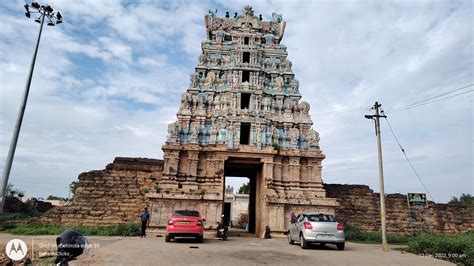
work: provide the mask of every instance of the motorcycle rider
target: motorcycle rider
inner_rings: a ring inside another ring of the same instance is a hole
[[[226,240],[227,236],[228,228],[228,222],[226,218],[225,220],[225,217],[224,213],[221,217],[221,222],[218,224],[217,229],[217,236],[219,239]]]

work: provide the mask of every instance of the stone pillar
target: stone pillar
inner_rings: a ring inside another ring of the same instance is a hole
[[[273,179],[273,158],[271,157],[269,158],[262,158],[263,165],[260,174],[257,174],[257,183],[256,212],[260,214],[260,221],[256,221],[256,233],[257,237],[264,238],[265,230],[266,226],[269,226],[268,204],[266,201],[266,197],[268,189],[268,185]]]
[[[322,169],[321,162],[320,160],[313,158],[308,158],[308,166],[309,180],[307,181],[311,182],[322,183],[321,174]]]
[[[263,167],[263,175],[265,179],[265,183],[267,188],[269,187],[267,186],[273,182],[273,171],[274,167],[273,158],[266,158],[261,160],[264,162]]]
[[[296,157],[293,156],[289,157],[289,170],[290,180],[293,182],[298,182],[299,184],[300,178],[300,157]]]
[[[284,183],[291,181],[289,171],[289,159],[286,155],[285,157],[282,157],[281,172],[281,179],[283,182]]]
[[[188,175],[191,176],[197,176],[197,171],[199,159],[199,151],[188,151],[189,169]]]
[[[306,158],[301,158],[300,176],[300,184],[303,186],[307,185],[307,183],[309,180],[310,166],[309,168],[308,162]]]
[[[177,175],[179,160],[179,150],[164,150],[164,171],[163,175]]]
[[[275,183],[281,183],[282,178],[281,173],[282,161],[282,157],[280,156],[275,156],[274,159],[273,175],[273,179]]]

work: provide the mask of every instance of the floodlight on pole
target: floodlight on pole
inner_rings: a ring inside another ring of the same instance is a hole
[[[25,86],[24,92],[20,108],[11,141],[9,150],[2,175],[2,179],[0,183],[0,213],[3,213],[4,205],[5,204],[6,190],[11,169],[19,135],[26,106],[31,83],[35,64],[40,41],[45,18],[48,20],[48,25],[53,26],[62,22],[62,15],[58,12],[52,12],[54,11],[52,7],[48,5],[41,5],[36,2],[32,2],[30,5],[26,4],[24,6],[26,11],[25,16],[30,18],[32,14],[39,14],[35,21],[40,23],[40,27],[33,56]]]

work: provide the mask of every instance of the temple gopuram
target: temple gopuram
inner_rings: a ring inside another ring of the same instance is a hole
[[[146,193],[151,208],[152,226],[165,226],[173,209],[194,209],[199,211],[207,221],[205,226],[210,229],[218,222],[223,211],[223,200],[225,188],[225,176],[248,177],[250,182],[249,231],[261,237],[268,226],[272,232],[284,232],[288,225],[290,212],[319,211],[333,213],[337,203],[335,199],[326,198],[321,175],[322,161],[325,157],[319,146],[319,133],[312,127],[313,123],[309,114],[310,104],[301,100],[298,81],[292,70],[292,62],[288,60],[287,47],[282,43],[286,24],[281,15],[273,13],[270,21],[264,21],[261,15],[256,16],[251,7],[247,6],[242,13],[230,15],[228,11],[224,17],[218,17],[213,11],[205,16],[206,37],[201,43],[202,50],[195,72],[191,74],[189,88],[182,94],[176,121],[168,126],[168,138],[162,148],[164,152],[164,162],[162,176],[156,183],[156,192]]]
[[[202,43],[202,52],[187,89],[182,95],[176,121],[169,125],[167,142],[163,145],[164,159],[117,157],[103,169],[84,172],[79,175],[74,198],[69,204],[51,209],[41,216],[32,218],[26,223],[71,226],[81,225],[99,227],[137,222],[139,213],[146,207],[151,211],[149,226],[162,232],[174,210],[181,209],[198,210],[206,221],[205,229],[215,229],[223,213],[228,219],[242,223],[230,213],[244,213],[248,201],[247,218],[242,221],[250,234],[263,238],[268,230],[273,234],[284,233],[289,227],[291,213],[312,212],[324,212],[334,214],[339,222],[371,232],[380,232],[379,195],[365,185],[323,184],[321,172],[324,156],[319,146],[319,134],[312,127],[308,103],[300,101],[299,83],[295,78],[286,48],[282,43],[285,27],[281,15],[273,14],[271,21],[264,21],[261,16],[255,16],[251,7],[245,7],[243,13],[218,17],[212,11],[205,18],[206,38]],[[389,232],[412,235],[429,226],[430,233],[453,234],[473,230],[474,212],[468,212],[460,205],[430,203],[421,216],[414,216],[406,209],[406,195],[392,194],[387,196],[387,227]],[[226,182],[226,177],[246,177],[249,181],[249,194],[236,196]],[[229,202],[236,204],[229,209]]]

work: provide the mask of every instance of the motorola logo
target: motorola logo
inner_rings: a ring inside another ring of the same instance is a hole
[[[7,244],[5,250],[7,256],[11,259],[15,261],[18,261],[24,258],[27,254],[27,246],[25,242],[23,240],[19,239],[11,239]]]

